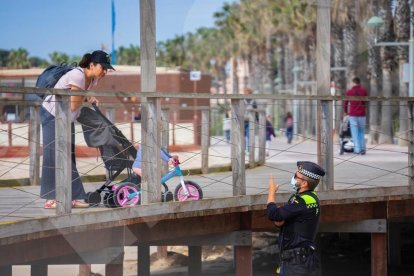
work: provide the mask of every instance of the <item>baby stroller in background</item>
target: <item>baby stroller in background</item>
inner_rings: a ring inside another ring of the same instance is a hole
[[[88,192],[85,201],[93,205],[100,204],[102,200],[101,193],[104,193],[103,202],[106,207],[120,207],[133,206],[139,203],[139,196],[125,200],[130,193],[139,193],[141,178],[137,175],[132,173],[132,165],[137,153],[136,149],[117,127],[112,124],[101,112],[97,106],[93,104],[94,109],[83,107],[78,120],[82,125],[85,141],[89,147],[97,147],[104,162],[107,174],[106,181],[100,188],[93,192]],[[126,168],[127,170],[127,178],[118,183],[112,183],[121,173]]]
[[[340,145],[339,154],[341,155],[345,152],[353,152],[354,148],[354,143],[353,143],[350,129],[350,125],[349,116],[344,116],[344,117],[340,125],[339,138],[339,147]]]

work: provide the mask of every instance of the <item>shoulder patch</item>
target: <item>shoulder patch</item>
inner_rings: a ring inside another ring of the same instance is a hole
[[[300,197],[304,200],[307,207],[308,208],[314,208],[318,207],[318,204],[315,198],[309,195],[305,195],[307,194],[303,195],[300,195]]]

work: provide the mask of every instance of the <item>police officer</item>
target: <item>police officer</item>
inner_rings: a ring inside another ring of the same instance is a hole
[[[297,163],[298,170],[291,180],[291,185],[295,192],[289,199],[286,205],[279,207],[276,206],[276,193],[279,187],[274,181],[271,175],[269,182],[267,209],[267,215],[270,220],[274,222],[276,226],[281,227],[279,238],[279,243],[281,262],[278,272],[282,275],[288,276],[293,275],[297,276],[302,275],[314,275],[319,265],[318,257],[315,251],[315,238],[318,230],[320,219],[320,209],[319,200],[314,190],[319,183],[320,179],[325,175],[325,171],[315,163],[306,161],[301,161]]]

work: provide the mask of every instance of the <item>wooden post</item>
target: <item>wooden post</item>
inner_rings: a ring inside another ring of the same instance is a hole
[[[407,102],[408,106],[408,120],[409,118],[408,127],[409,127],[408,136],[409,141],[408,144],[408,176],[409,174],[408,181],[408,185],[414,185],[414,101],[409,101],[411,102]]]
[[[250,111],[248,112],[249,116],[249,134],[248,132],[249,138],[249,148],[248,146],[249,152],[249,168],[254,168],[255,166],[255,140],[257,125],[255,114],[255,111]]]
[[[401,224],[398,222],[391,222],[390,220],[388,227],[388,255],[389,265],[397,266],[401,266],[401,248],[402,244],[401,239]]]
[[[330,16],[330,0],[317,0],[317,39],[316,56],[317,66],[316,70],[317,76],[317,95],[330,95],[330,46],[331,48],[330,41],[331,23]],[[318,105],[317,119],[319,128],[317,135],[318,162],[324,169],[326,173],[319,186],[319,190],[323,191],[332,190],[333,188],[333,159],[332,126],[332,101],[320,101]]]
[[[90,276],[91,274],[91,265],[89,264],[80,264],[79,267],[79,276]]]
[[[161,136],[161,146],[168,151],[169,149],[169,110],[167,109],[162,109],[161,112],[161,118],[162,124],[161,122],[162,127]],[[167,256],[167,246],[158,246],[157,249],[157,254],[158,258],[166,258]],[[161,165],[161,174],[163,175],[168,172],[169,166],[168,168],[168,163],[164,162]]]
[[[236,246],[235,248],[236,262],[236,276],[252,276],[252,246]]]
[[[232,124],[231,129],[231,163],[232,167],[233,187],[233,196],[242,195],[246,195],[245,170],[245,148],[244,125],[244,112],[245,108],[244,101],[239,99],[231,99],[231,120]]]
[[[11,147],[13,145],[12,140],[13,140],[12,137],[12,123],[10,122],[6,123],[8,124],[8,146]]]
[[[123,274],[123,266],[124,256],[123,247],[122,249],[122,253],[115,258],[112,262],[105,265],[105,275],[117,275],[122,276]]]
[[[158,202],[161,200],[161,188],[160,181],[161,177],[160,154],[160,133],[158,126],[160,123],[160,99],[156,98],[147,98],[142,105],[142,131],[143,163],[142,192],[143,197],[142,200],[143,204]],[[156,92],[156,36],[155,13],[155,0],[140,0],[140,17],[141,39],[141,88],[142,92]]]
[[[150,275],[150,246],[146,245],[141,245],[139,246],[138,247],[138,266],[137,268],[138,276],[145,276]]]
[[[31,265],[31,276],[47,276],[48,274],[48,265],[38,264],[40,265]]]
[[[167,256],[167,246],[157,246],[157,257],[160,258],[166,258]]]
[[[201,131],[201,152],[202,156],[201,165],[201,170],[203,174],[207,174],[209,165],[208,163],[209,151],[209,147],[210,133],[209,128],[210,130],[209,117],[209,110],[202,110],[201,113],[201,122],[202,126]]]
[[[381,233],[372,233],[371,236],[371,275],[376,276],[386,276],[387,274],[387,234]]]
[[[191,276],[196,276],[201,275],[202,271],[202,247],[200,246],[188,246],[188,254],[189,258],[188,275]]]
[[[161,125],[160,116],[160,98],[149,98],[143,106],[142,136],[143,162],[142,166],[143,170],[142,184],[143,190],[143,204],[155,203],[161,201],[161,165],[160,149],[161,147],[160,130],[157,126]]]
[[[135,141],[134,132],[134,121],[131,121],[130,124],[130,133],[131,131],[130,140],[131,142],[134,146]]]
[[[12,276],[12,267],[11,265],[9,266],[0,266],[0,275],[5,276]]]
[[[318,135],[320,136],[318,143],[320,143],[320,155],[317,156],[321,159],[319,163],[325,170],[326,174],[319,186],[320,190],[324,191],[333,190],[334,188],[333,167],[334,169],[333,158],[333,127],[332,116],[333,110],[332,101],[320,101],[319,106],[319,110],[318,112],[320,116],[319,123],[320,121],[320,131]]]
[[[29,172],[30,184],[33,185],[40,185],[40,111],[40,107],[36,105],[37,106],[30,106],[30,119],[29,124],[30,122],[29,132],[30,164]]]
[[[162,109],[161,112],[162,129],[161,136],[161,146],[168,151],[169,149],[169,110],[167,109]],[[162,166],[162,174],[165,174],[167,171],[168,173],[168,163],[163,163]]]
[[[59,215],[67,214],[71,213],[72,203],[71,205],[72,197],[72,173],[71,150],[71,137],[70,104],[69,106],[70,96],[66,96],[56,95],[56,100],[55,107],[56,105],[55,128],[55,167],[56,174],[55,178],[57,206],[56,210],[56,214]]]
[[[260,111],[259,114],[259,129],[258,133],[259,141],[259,159],[258,161],[259,165],[263,165],[265,164],[266,154],[266,112],[264,111]]]
[[[250,242],[250,245],[239,246],[235,246],[235,256],[236,272],[236,276],[252,276],[253,267],[252,264],[253,263],[252,256],[252,246]],[[252,230],[252,215],[251,211],[246,213],[242,213],[240,219],[240,230]],[[251,240],[251,235],[250,238]]]

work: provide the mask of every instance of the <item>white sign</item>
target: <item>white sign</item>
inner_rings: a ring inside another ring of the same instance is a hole
[[[190,80],[193,81],[197,81],[201,80],[201,71],[190,71]]]
[[[405,63],[403,64],[402,77],[402,82],[407,83],[409,83],[410,77],[410,68],[409,63]]]

